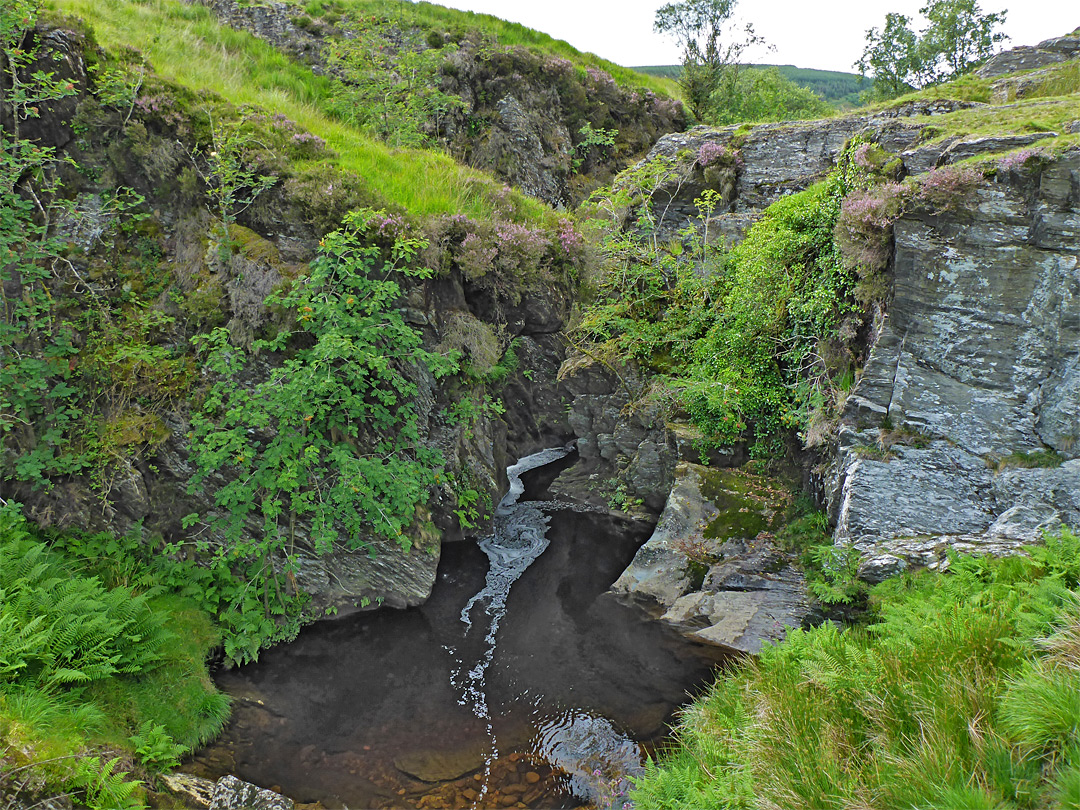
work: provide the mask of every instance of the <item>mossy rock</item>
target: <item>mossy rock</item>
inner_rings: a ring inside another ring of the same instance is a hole
[[[791,500],[791,490],[779,481],[741,469],[708,470],[702,474],[701,494],[718,510],[719,515],[708,523],[704,530],[704,538],[724,542],[732,539],[753,538],[763,531],[775,531],[781,524],[784,512]]]

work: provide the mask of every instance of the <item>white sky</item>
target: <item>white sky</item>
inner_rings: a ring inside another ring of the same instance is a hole
[[[736,12],[776,49],[748,54],[749,61],[831,70],[854,71],[852,66],[862,53],[866,29],[882,26],[887,12],[901,12],[914,18],[913,27],[917,32],[923,25],[917,13],[927,0],[741,0]],[[679,63],[679,50],[670,40],[652,32],[655,11],[667,0],[432,0],[442,5],[490,14],[534,28],[564,40],[580,50],[592,52],[618,64],[631,66]],[[1009,9],[1003,30],[1011,38],[1004,46],[1030,45],[1071,31],[1080,25],[1080,3],[1075,0],[982,0],[979,5],[984,14]]]

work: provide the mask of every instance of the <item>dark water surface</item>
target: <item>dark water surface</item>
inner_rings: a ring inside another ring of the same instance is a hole
[[[196,757],[195,769],[212,776],[230,770],[246,780],[282,791],[299,801],[354,808],[572,807],[587,801],[612,806],[640,761],[641,747],[661,740],[673,711],[708,681],[719,660],[709,649],[688,644],[605,593],[651,531],[647,525],[546,502],[542,512],[529,490],[518,504],[508,497],[499,507],[494,538],[444,546],[434,593],[425,605],[403,611],[382,610],[307,627],[295,642],[264,653],[258,663],[218,675],[219,686],[237,698],[233,718],[222,739]],[[542,485],[543,470],[532,475]]]

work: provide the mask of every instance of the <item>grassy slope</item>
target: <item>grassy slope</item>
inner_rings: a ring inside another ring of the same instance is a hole
[[[99,42],[108,49],[135,48],[141,51],[160,75],[193,89],[212,91],[235,105],[250,104],[283,114],[320,137],[338,154],[337,166],[362,178],[387,204],[420,215],[463,213],[473,216],[490,216],[500,186],[484,174],[464,167],[437,151],[391,149],[332,118],[326,111],[331,88],[328,80],[293,62],[256,37],[219,25],[209,10],[200,5],[188,5],[177,0],[152,0],[136,3],[125,0],[48,0],[52,8],[84,19],[91,25]],[[523,45],[557,54],[578,63],[605,69],[619,82],[673,96],[675,85],[616,66],[536,31],[486,15],[461,12],[426,3],[407,6],[416,23],[434,28],[479,28],[508,45]],[[385,0],[347,0],[337,5],[361,15],[400,11],[401,3]],[[527,221],[541,220],[546,207],[530,198],[522,198],[514,205]],[[318,0],[304,8],[317,11]]]
[[[323,139],[338,153],[338,166],[365,179],[374,192],[392,206],[401,207],[417,215],[456,213],[483,216],[491,214],[491,199],[502,187],[482,173],[462,167],[450,158],[436,151],[391,149],[330,117],[323,109],[330,90],[327,80],[292,62],[265,43],[248,34],[219,25],[205,7],[187,5],[176,0],[151,0],[142,4],[117,0],[50,0],[53,8],[82,18],[91,25],[99,42],[108,49],[131,47],[142,51],[160,75],[191,88],[210,90],[236,105],[253,104],[283,114]],[[541,218],[546,207],[530,199],[521,199],[518,206],[531,221]]]

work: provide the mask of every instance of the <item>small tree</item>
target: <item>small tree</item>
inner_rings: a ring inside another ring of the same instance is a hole
[[[685,100],[694,116],[700,120],[706,115],[710,96],[724,83],[734,85],[737,79],[740,58],[747,48],[763,42],[749,23],[738,33],[730,20],[738,0],[683,0],[660,7],[656,13],[654,28],[656,32],[673,36],[683,50],[683,63],[680,82]]]
[[[1004,23],[1007,11],[982,15],[976,0],[934,0],[920,11],[931,23],[920,42],[927,56],[927,67],[934,72],[935,81],[942,81],[967,72],[990,56],[996,44],[1008,38],[1004,33],[994,31],[994,28]]]
[[[909,28],[910,18],[899,13],[888,13],[884,27],[880,31],[876,28],[869,29],[866,34],[866,46],[861,58],[854,64],[862,76],[871,75],[873,79],[873,88],[869,95],[876,99],[892,98],[921,86],[925,73],[925,67],[917,35]]]
[[[994,29],[1005,21],[1006,11],[983,15],[976,0],[932,0],[919,11],[929,24],[919,36],[909,28],[910,18],[901,14],[887,13],[885,26],[880,30],[872,28],[867,32],[865,50],[855,66],[863,76],[870,74],[874,78],[873,98],[885,99],[894,97],[908,91],[948,80],[968,71],[991,55],[995,45],[1008,37]]]

